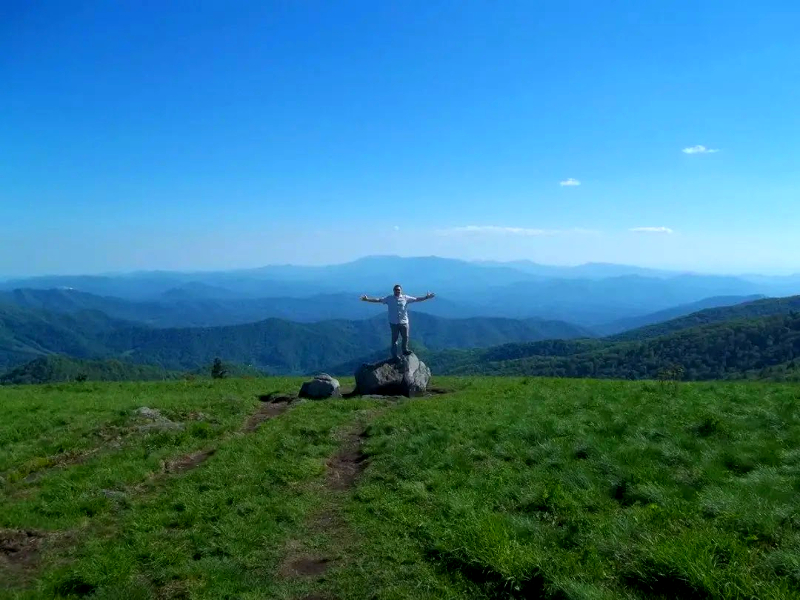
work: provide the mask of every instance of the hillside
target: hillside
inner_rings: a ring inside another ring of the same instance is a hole
[[[479,365],[502,361],[507,361],[529,357],[564,357],[605,347],[603,340],[583,338],[574,340],[550,339],[532,342],[521,342],[469,349],[457,349],[433,350],[421,344],[414,345],[415,353],[438,373],[445,375],[462,371],[469,372],[474,367],[480,373]],[[371,354],[358,357],[354,359],[335,364],[327,369],[331,373],[342,375],[352,374],[361,364],[378,361],[385,357],[385,352],[378,351]]]
[[[763,299],[763,296],[754,295],[752,296],[717,296],[655,312],[643,315],[617,320],[607,324],[599,325],[593,328],[598,334],[609,336],[655,324],[663,323],[710,308],[724,307],[741,304]]]
[[[0,376],[0,385],[35,384],[64,382],[80,380],[91,381],[140,381],[163,380],[176,378],[178,374],[156,366],[134,364],[115,360],[85,360],[56,355],[36,358],[30,362],[15,368]]]
[[[125,322],[110,318],[104,314],[96,311],[82,311],[72,314],[62,314],[26,309],[0,304],[0,372],[46,354],[62,354],[77,357],[103,357],[109,353],[106,343],[106,336],[117,328],[129,326]]]
[[[422,350],[418,353],[440,373],[453,374],[469,373],[484,374],[529,374],[639,378],[657,375],[660,369],[672,366],[677,361],[674,353],[666,352],[657,344],[647,345],[641,351],[651,356],[656,368],[637,366],[632,372],[624,365],[608,366],[608,357],[616,352],[629,353],[633,361],[638,347],[633,342],[641,342],[682,332],[687,334],[681,338],[692,346],[694,355],[705,353],[704,363],[697,378],[732,377],[736,375],[726,367],[724,375],[710,375],[711,371],[719,373],[718,365],[727,362],[720,350],[706,352],[703,345],[713,343],[706,337],[714,334],[715,330],[698,329],[699,325],[730,323],[732,330],[743,331],[752,325],[740,321],[758,317],[788,315],[800,309],[800,296],[785,298],[766,299],[725,307],[703,310],[686,316],[605,338],[564,340],[555,339],[518,343],[468,350],[454,348],[442,351]],[[339,363],[330,369],[337,373],[350,373],[361,363],[376,360],[378,355],[367,355]],[[776,331],[774,337],[756,341],[759,357],[761,352],[759,344],[775,344],[775,339],[784,340],[789,334],[784,331]],[[743,365],[749,376],[753,376],[754,365]],[[600,373],[591,370],[594,364],[605,364]],[[790,378],[779,370],[773,378]],[[764,368],[759,362],[758,370]]]
[[[102,296],[72,289],[46,289],[25,288],[0,292],[0,302],[30,309],[71,314],[85,310],[101,311],[111,317],[160,328],[209,327],[246,324],[273,318],[307,323],[331,320],[359,320],[371,318],[385,313],[385,307],[361,302],[357,293],[331,293],[300,297],[233,298],[222,295],[194,296],[182,289],[171,290],[153,300],[130,300],[109,296]],[[503,306],[491,308],[477,306],[439,296],[435,301],[414,306],[414,312],[447,318],[468,318],[497,316],[505,310]],[[566,326],[554,321],[554,335],[574,335],[558,327]],[[187,284],[186,289],[193,291],[202,286],[191,286]],[[525,318],[546,321],[526,314]]]
[[[367,320],[353,321],[329,321],[305,324],[273,319],[246,325],[212,328],[166,329],[154,330],[134,328],[114,332],[107,341],[109,346],[131,361],[158,364],[170,369],[189,369],[199,364],[206,364],[217,355],[233,362],[252,366],[274,374],[300,374],[327,369],[331,365],[378,351],[388,354],[389,338],[385,316]],[[559,324],[503,319],[480,318],[457,320],[441,319],[420,313],[413,316],[413,339],[431,349],[477,347],[510,341],[533,340],[549,337],[559,333],[575,337],[584,335],[584,330]]]
[[[703,325],[741,319],[774,315],[783,315],[800,310],[800,295],[783,298],[770,298],[739,304],[708,309],[696,312],[683,317],[624,332],[608,338],[613,341],[639,340],[651,338]]]
[[[665,371],[679,365],[683,370],[681,377],[692,380],[742,378],[748,375],[770,377],[768,369],[800,358],[800,311],[788,314],[729,321],[704,325],[656,337],[630,341],[594,341],[551,344],[557,351],[544,353],[550,343],[502,346],[495,349],[434,353],[429,359],[433,369],[446,374],[522,375],[631,379],[656,379]]]
[[[219,272],[149,272],[100,276],[60,276],[27,278],[0,282],[0,290],[54,290],[66,295],[90,294],[107,300],[80,298],[86,308],[103,311],[114,317],[162,327],[211,326],[247,323],[270,318],[304,321],[367,318],[376,313],[354,300],[362,294],[377,295],[389,293],[393,284],[399,281],[412,296],[430,290],[437,293],[437,300],[418,309],[446,318],[497,317],[518,319],[535,318],[564,321],[591,328],[721,296],[784,295],[800,293],[800,277],[768,278],[727,277],[686,273],[673,273],[616,265],[585,265],[577,267],[550,267],[523,262],[485,264],[435,257],[370,256],[345,264],[309,267],[288,265]],[[26,307],[59,310],[60,298],[52,302],[25,291],[16,299]]]
[[[62,354],[77,358],[92,359],[116,358],[131,362],[155,365],[171,370],[193,370],[208,364],[217,356],[231,362],[273,373],[308,373],[379,350],[388,352],[389,338],[385,315],[366,320],[348,321],[342,320],[313,323],[300,323],[277,319],[269,319],[255,323],[221,327],[153,329],[110,318],[96,311],[83,311],[67,314],[0,305],[0,370],[6,370],[47,354]],[[416,313],[412,324],[414,340],[432,349],[467,348],[552,337],[578,337],[587,335],[586,330],[564,323],[535,320],[521,321],[497,318],[477,318],[458,320],[443,319],[422,313]]]
[[[520,374],[628,378],[657,377],[662,370],[674,364],[684,365],[686,378],[702,379],[746,376],[794,359],[794,311],[800,308],[800,297],[758,300],[740,305],[710,309],[604,339],[588,339],[589,331],[560,322],[490,318],[451,320],[420,313],[413,315],[412,343],[437,373]],[[325,370],[340,374],[350,374],[362,362],[379,358],[388,354],[388,332],[384,316],[361,320],[333,320],[307,324],[275,319],[240,325],[192,328],[149,328],[110,318],[100,312],[83,310],[68,314],[0,305],[0,368],[4,371],[43,356],[57,354],[82,359],[117,359],[128,363],[147,364],[171,371],[203,371],[216,356],[256,373],[303,374]]]
[[[646,277],[637,274],[596,280],[575,279],[571,280],[551,279],[540,281],[524,281],[497,288],[489,288],[475,292],[472,299],[475,303],[493,307],[507,317],[520,318],[530,314],[567,321],[590,327],[596,327],[625,318],[640,316],[717,296],[738,296],[762,293],[756,286],[732,277],[723,277],[684,275],[668,278]]]
[[[313,322],[338,319],[355,320],[370,318],[380,314],[385,308],[360,302],[356,293],[321,294],[300,298],[281,297],[263,298],[193,297],[178,290],[173,290],[155,300],[137,301],[108,296],[101,296],[72,289],[40,289],[27,288],[0,292],[0,302],[30,309],[71,314],[85,310],[101,311],[111,317],[160,328],[189,327],[210,327],[245,324],[272,318],[301,322]],[[438,297],[436,302],[415,306],[415,311],[446,317],[468,317],[476,311]]]
[[[800,359],[795,359],[757,371],[752,371],[745,374],[745,378],[754,379],[756,378],[766,380],[784,382],[800,382]]]
[[[210,378],[211,365],[204,365],[188,372],[170,371],[158,366],[139,364],[114,359],[94,360],[73,358],[61,355],[48,355],[33,360],[10,370],[0,376],[0,385],[46,384],[77,381],[156,381],[178,379]],[[264,373],[255,368],[223,361],[224,377],[264,377]]]

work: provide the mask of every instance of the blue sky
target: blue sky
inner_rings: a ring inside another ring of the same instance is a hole
[[[527,259],[555,265],[602,261],[718,272],[800,272],[800,14],[794,2],[709,1],[415,2],[76,2],[0,2],[0,258],[0,275],[79,273],[143,269],[218,269],[278,263],[325,264],[371,254],[436,255],[475,259]]]

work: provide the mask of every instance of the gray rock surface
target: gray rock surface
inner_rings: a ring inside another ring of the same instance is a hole
[[[102,489],[101,491],[106,498],[113,500],[125,500],[127,497],[125,493],[121,491],[114,490]]]
[[[333,397],[341,397],[340,383],[325,372],[315,376],[313,380],[305,382],[301,387],[299,394],[300,398],[323,399]]]
[[[165,419],[158,409],[153,409],[145,406],[137,409],[134,412],[141,417],[153,420],[161,420]]]
[[[184,424],[172,421],[161,414],[159,410],[146,407],[140,407],[133,412],[138,416],[151,421],[150,423],[138,427],[139,430],[144,432],[164,430],[180,430],[184,428]]]
[[[412,353],[397,359],[389,359],[375,363],[362,365],[355,373],[356,389],[360,395],[379,395],[390,396],[401,395],[409,397],[420,396],[425,394],[431,374],[430,369]]]

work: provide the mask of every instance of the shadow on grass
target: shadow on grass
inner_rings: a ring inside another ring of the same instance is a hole
[[[53,592],[59,596],[72,597],[82,597],[91,595],[96,591],[96,587],[92,584],[86,581],[78,575],[71,575],[58,583]]]
[[[537,599],[560,600],[566,600],[566,596],[560,592],[548,590],[544,577],[538,572],[531,573],[527,578],[519,580],[510,580],[490,567],[466,561],[453,553],[438,549],[434,549],[427,552],[427,559],[441,571],[450,575],[457,573],[480,589],[487,597],[502,600],[533,600]]]
[[[645,595],[649,598],[679,598],[683,600],[705,600],[713,597],[706,589],[698,589],[668,566],[648,562],[641,566],[641,570],[634,573],[629,573],[623,576],[622,580],[625,585]]]

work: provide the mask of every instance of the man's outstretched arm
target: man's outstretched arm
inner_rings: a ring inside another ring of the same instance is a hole
[[[424,296],[420,297],[416,297],[412,299],[410,299],[410,302],[419,302],[427,300],[435,297],[434,293],[429,292]]]
[[[361,299],[362,301],[374,303],[383,303],[383,299],[381,298],[372,298],[362,294]]]

